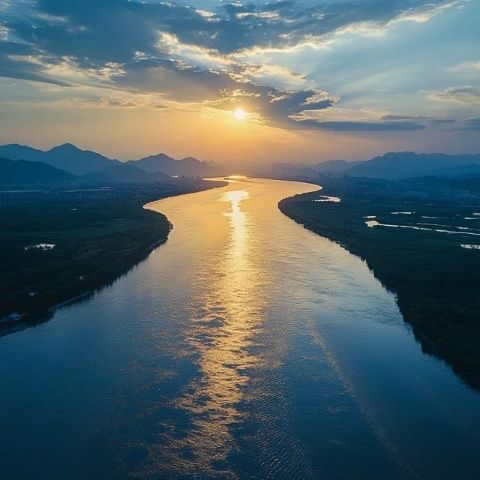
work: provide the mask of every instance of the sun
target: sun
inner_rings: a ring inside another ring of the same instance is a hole
[[[241,120],[241,121],[245,120],[248,116],[248,114],[244,109],[240,108],[236,108],[232,113],[232,114],[237,120]]]

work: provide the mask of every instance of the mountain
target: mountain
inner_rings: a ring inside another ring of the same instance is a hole
[[[268,176],[290,178],[303,178],[316,177],[319,175],[339,175],[360,162],[349,162],[341,160],[331,160],[315,164],[285,163],[275,163],[265,169],[261,169],[256,172],[263,176]]]
[[[339,174],[344,172],[350,169],[361,162],[349,162],[341,160],[330,160],[317,164],[313,167],[318,173],[323,174]]]
[[[480,193],[480,172],[468,176],[452,177],[440,176],[418,177],[410,178],[402,180],[398,183],[411,190],[431,191],[434,190],[440,191],[444,194],[450,194],[453,192],[473,192],[477,194]]]
[[[16,160],[22,160],[42,162],[76,175],[82,176],[112,167],[122,165],[119,161],[89,150],[83,150],[69,143],[65,143],[46,151],[18,144],[11,144],[0,146],[0,157]],[[163,153],[151,156],[126,162],[126,164],[140,169],[148,173],[161,172],[170,176],[200,177],[218,174],[216,167],[192,157],[188,157],[177,160]],[[113,169],[101,174],[108,176],[123,176],[128,171],[124,170]],[[133,178],[140,178],[138,172],[132,171]]]
[[[151,173],[151,174],[130,164],[125,164],[119,163],[81,177],[82,181],[90,183],[162,183],[168,183],[172,181],[172,178],[160,172]]]
[[[110,159],[98,153],[88,150],[82,150],[75,146],[69,143],[57,146],[45,152],[49,164],[77,175],[83,175],[121,163],[116,160]]]
[[[0,157],[6,158],[12,160],[17,160],[38,161],[42,162],[47,163],[45,157],[45,152],[41,150],[32,147],[16,144],[9,144],[5,145],[0,145]]]
[[[22,160],[42,162],[76,175],[84,175],[109,166],[120,163],[116,160],[113,160],[95,152],[87,150],[82,150],[70,143],[66,143],[55,147],[47,151],[37,149],[27,146],[16,144],[12,144],[0,146],[0,156],[6,158],[13,160]]]
[[[158,172],[159,171],[171,176],[201,177],[206,176],[213,175],[217,172],[215,167],[192,157],[187,157],[181,160],[177,160],[163,153],[150,156],[134,161],[129,161],[128,164],[133,165],[149,173]]]
[[[28,185],[66,182],[75,181],[76,177],[64,171],[38,161],[12,160],[4,158],[0,158],[0,184],[19,185]]]
[[[480,165],[480,155],[451,155],[435,153],[433,154],[419,154],[412,152],[391,152],[382,156],[376,157],[367,161],[358,163],[352,167],[343,172],[347,175],[357,177],[364,177],[390,179],[398,179],[434,175],[448,175],[448,172],[454,173],[457,168],[464,166]]]
[[[473,176],[480,177],[480,162],[479,164],[463,165],[441,169],[437,173],[438,175],[452,177],[467,177],[467,176],[471,177]]]

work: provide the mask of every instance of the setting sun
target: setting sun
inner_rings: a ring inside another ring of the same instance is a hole
[[[244,110],[241,108],[236,108],[232,113],[235,118],[239,120],[244,120],[248,117],[248,113]]]

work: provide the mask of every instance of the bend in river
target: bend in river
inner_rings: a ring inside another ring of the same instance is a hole
[[[361,261],[337,245],[300,227],[279,212],[277,202],[285,197],[317,189],[309,184],[258,179],[237,179],[222,188],[162,200],[147,206],[166,214],[174,226],[167,243],[154,251],[147,260],[87,301],[59,309],[50,322],[0,339],[0,420],[2,424],[0,462],[2,474],[7,479],[160,478],[189,478],[362,479],[392,478],[455,479],[474,478],[480,467],[480,396],[461,382],[444,363],[424,353],[403,321],[392,294],[386,291]]]

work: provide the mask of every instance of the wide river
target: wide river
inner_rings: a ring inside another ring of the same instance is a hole
[[[149,208],[165,213],[174,226],[168,242],[114,283],[83,302],[60,308],[49,322],[0,338],[0,478],[6,480],[223,478],[228,479],[478,479],[480,472],[480,395],[465,385],[443,362],[424,353],[400,315],[393,295],[385,290],[362,261],[335,244],[302,228],[280,213],[276,203],[283,198],[316,189],[311,184],[239,178],[225,187],[150,203]]]

